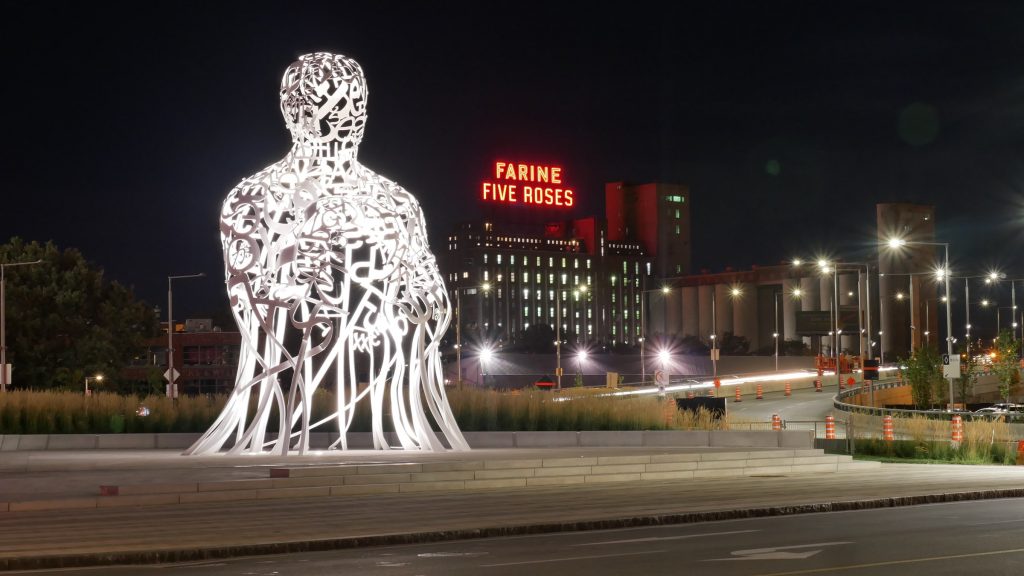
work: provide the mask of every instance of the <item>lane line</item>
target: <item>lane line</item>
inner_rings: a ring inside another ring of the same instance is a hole
[[[632,539],[608,541],[586,543],[570,545],[575,547],[586,546],[593,546],[630,543],[686,539],[702,537],[730,535],[757,532],[761,530],[753,529],[748,530],[741,530],[724,532],[695,534],[661,537],[653,537]]]
[[[593,559],[612,558],[619,557],[643,555],[657,554],[666,552],[666,550],[654,550],[650,551],[628,553],[582,556],[571,557],[541,560],[525,561],[496,564],[489,564],[479,565],[482,567],[499,567],[550,563],[571,561]]]
[[[986,552],[962,554],[889,561],[813,569],[783,572],[764,573],[756,576],[788,576],[804,574],[811,574],[853,570],[876,567],[927,562],[956,559],[988,556],[1019,553],[1024,553],[1024,548],[1000,550]]]

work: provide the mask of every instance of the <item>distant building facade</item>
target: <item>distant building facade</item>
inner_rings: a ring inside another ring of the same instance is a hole
[[[179,394],[207,394],[228,392],[234,387],[241,344],[240,332],[225,332],[214,326],[210,319],[190,319],[183,322],[176,322],[173,340],[175,370],[180,373],[178,380]],[[163,374],[168,370],[166,323],[162,323],[165,335],[147,341],[147,353],[122,372],[124,378],[135,383],[135,389],[144,389],[155,373]]]

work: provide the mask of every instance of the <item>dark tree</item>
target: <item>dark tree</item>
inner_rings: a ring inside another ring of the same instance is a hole
[[[39,264],[7,268],[6,274],[6,313],[8,360],[13,366],[12,383],[16,388],[80,388],[85,376],[100,373],[104,375],[103,388],[117,388],[120,370],[145,351],[144,340],[158,334],[157,319],[151,307],[136,299],[129,289],[116,282],[105,280],[103,270],[91,264],[75,249],[60,250],[53,244],[28,243],[14,237],[9,243],[0,246],[0,262],[9,263],[42,260]]]

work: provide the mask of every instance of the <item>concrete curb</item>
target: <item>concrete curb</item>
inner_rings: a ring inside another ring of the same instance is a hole
[[[526,524],[502,527],[376,535],[370,536],[202,548],[98,553],[0,559],[0,571],[90,567],[94,566],[190,562],[248,556],[324,551],[388,545],[397,545],[495,537],[640,527],[829,512],[864,510],[917,505],[993,499],[1024,497],[1024,488],[932,494],[847,501],[841,501],[714,511],[642,516],[558,523]]]

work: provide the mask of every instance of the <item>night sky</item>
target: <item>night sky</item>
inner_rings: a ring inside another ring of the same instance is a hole
[[[453,223],[476,216],[476,194],[493,161],[502,158],[558,164],[578,192],[578,216],[603,215],[603,183],[617,180],[685,183],[691,190],[695,269],[775,264],[796,255],[857,253],[872,239],[876,202],[908,201],[937,205],[938,240],[950,242],[955,274],[1000,266],[1013,277],[1024,277],[1024,2],[706,2],[671,6],[632,1],[601,9],[553,7],[547,3],[293,2],[139,2],[115,9],[113,3],[5,2],[0,30],[4,61],[6,115],[1,238],[16,236],[76,248],[151,304],[166,306],[166,275],[206,272],[210,278],[175,283],[175,316],[201,317],[226,306],[217,223],[222,199],[239,180],[284,156],[291,142],[278,110],[278,84],[285,67],[303,52],[334,51],[353,57],[364,67],[369,88],[369,118],[360,161],[418,195],[438,254]]]

